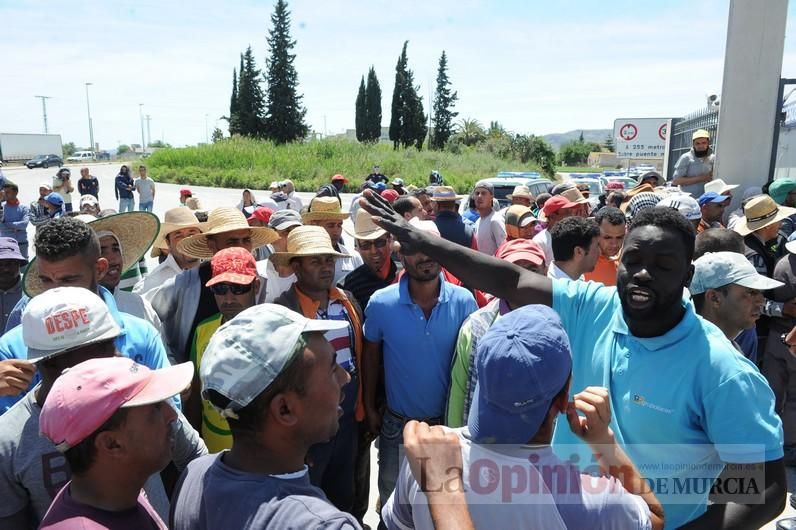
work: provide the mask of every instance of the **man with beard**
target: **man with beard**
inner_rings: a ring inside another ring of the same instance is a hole
[[[368,194],[362,205],[376,217],[375,221],[398,238],[404,253],[419,253],[437,261],[470,285],[505,299],[514,307],[532,304],[549,305],[559,313],[572,346],[574,388],[605,386],[614,404],[611,427],[635,464],[646,471],[664,506],[668,525],[674,528],[690,523],[689,528],[757,528],[781,513],[787,489],[783,461],[782,424],[774,409],[774,396],[767,382],[752,363],[744,359],[716,327],[699,318],[683,294],[693,275],[694,228],[682,215],[668,208],[651,208],[641,212],[632,220],[621,257],[616,289],[596,283],[550,279],[502,261],[430,236],[404,222],[379,198]],[[680,485],[705,481],[710,484],[721,475],[721,484],[751,480],[752,473],[763,471],[755,480],[758,494],[708,503],[710,487],[686,493]],[[555,448],[588,463],[591,458],[574,436],[557,429],[554,437]],[[673,451],[670,444],[689,444],[689,451]]]
[[[401,252],[400,256],[405,272],[399,282],[374,293],[366,309],[364,332],[366,341],[363,359],[363,378],[367,424],[371,433],[379,436],[379,496],[383,507],[394,488],[400,464],[399,452],[404,424],[413,419],[441,425],[450,378],[450,367],[459,329],[464,320],[477,309],[473,295],[465,289],[444,281],[440,264],[425,254],[417,252],[410,254]],[[430,241],[460,247],[437,236],[425,236],[428,231],[437,232],[434,222],[413,220],[412,224]],[[383,358],[386,393],[386,408],[380,411],[377,406],[377,388]]]
[[[310,481],[324,491],[331,502],[341,510],[352,514],[354,501],[354,463],[358,439],[358,423],[364,419],[360,378],[360,367],[363,343],[361,310],[351,294],[334,286],[335,261],[346,256],[335,250],[327,231],[320,226],[300,226],[291,231],[287,239],[287,248],[285,252],[276,252],[269,258],[276,266],[290,264],[296,277],[296,282],[273,302],[286,307],[307,318],[345,322],[346,326],[328,332],[326,336],[334,349],[337,364],[349,374],[351,383],[343,392],[344,398],[341,404],[343,413],[339,420],[339,432],[327,442],[315,445],[308,451]]]
[[[681,190],[690,194],[695,197],[699,197],[705,192],[704,184],[712,180],[715,157],[710,148],[710,135],[708,131],[701,129],[694,132],[692,136],[692,148],[681,156],[675,164],[672,181],[673,185],[680,186]]]
[[[185,404],[185,414],[189,421],[201,434],[211,454],[232,447],[232,437],[227,421],[212,406],[207,400],[201,399],[200,394],[199,367],[208,342],[219,327],[256,303],[256,294],[259,290],[260,282],[255,259],[250,252],[240,247],[230,247],[215,254],[211,260],[212,276],[206,285],[213,293],[220,312],[198,324],[193,336],[190,358],[195,368],[195,374],[190,395]]]
[[[475,224],[475,234],[478,251],[494,256],[497,249],[506,239],[506,230],[502,216],[493,209],[494,188],[491,184],[485,181],[479,181],[475,186],[473,193],[476,208],[479,214],[479,218]]]

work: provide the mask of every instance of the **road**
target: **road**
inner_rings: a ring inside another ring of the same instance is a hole
[[[18,168],[2,168],[5,177],[19,185],[19,198],[25,204],[37,199],[39,183],[43,181],[50,182],[57,169],[51,168],[46,170],[40,168],[29,170],[24,167]],[[99,163],[87,165],[91,173],[99,179],[100,186],[99,201],[102,208],[119,208],[113,192],[114,180],[121,164],[115,163]],[[209,210],[222,206],[234,206],[240,201],[242,190],[187,185],[196,196],[200,198],[203,208]],[[179,189],[186,185],[158,183],[153,211],[162,219],[165,211],[179,205]],[[371,449],[371,481],[370,496],[373,500],[370,510],[364,519],[374,530],[378,522],[378,518],[375,512],[375,500],[378,495],[376,480],[377,467],[377,458],[376,449]],[[796,468],[788,467],[789,492],[796,490]],[[796,511],[786,502],[786,508],[778,519],[784,517],[796,517]],[[342,194],[343,208],[348,209],[354,194]],[[81,166],[68,166],[71,170],[75,188]],[[313,193],[298,193],[306,205],[312,197]],[[263,190],[252,190],[256,197],[267,197],[270,192]],[[776,530],[775,521],[761,527],[766,530]],[[79,193],[73,192],[73,203],[77,209],[79,202]],[[32,243],[34,231],[32,225],[29,229],[30,240]],[[132,164],[133,174],[137,174],[137,164]],[[34,249],[31,243],[30,251],[33,255]],[[150,268],[156,264],[153,259]],[[157,174],[152,175],[157,182]]]

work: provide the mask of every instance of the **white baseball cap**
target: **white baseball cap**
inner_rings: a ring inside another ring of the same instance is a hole
[[[735,284],[744,287],[761,291],[782,287],[783,283],[759,274],[754,267],[743,254],[732,252],[716,252],[714,253],[707,253],[694,261],[694,274],[688,290],[693,294],[698,294],[730,284]]]
[[[676,193],[670,195],[657,203],[656,207],[666,207],[676,209],[688,220],[698,220],[702,218],[701,209],[696,199],[689,195],[684,193]]]
[[[73,287],[59,287],[47,291],[32,298],[22,314],[22,329],[24,342],[27,347],[27,360],[36,362],[44,360],[68,351],[94,343],[115,338],[123,332],[112,316],[105,302],[95,293],[83,288]]]

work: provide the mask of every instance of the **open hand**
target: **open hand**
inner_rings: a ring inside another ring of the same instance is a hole
[[[376,224],[388,232],[394,235],[400,245],[400,252],[405,255],[410,255],[416,253],[418,244],[420,240],[424,235],[422,231],[415,228],[408,223],[402,216],[395,212],[387,200],[371,190],[366,190],[362,198],[359,199],[360,205],[369,213],[373,216],[372,219]]]

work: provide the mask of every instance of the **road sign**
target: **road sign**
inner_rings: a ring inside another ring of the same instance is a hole
[[[663,118],[640,118],[636,119],[617,119],[614,123],[614,129],[615,149],[617,158],[634,158],[638,159],[649,158],[663,158],[665,154],[665,148],[671,119]]]

